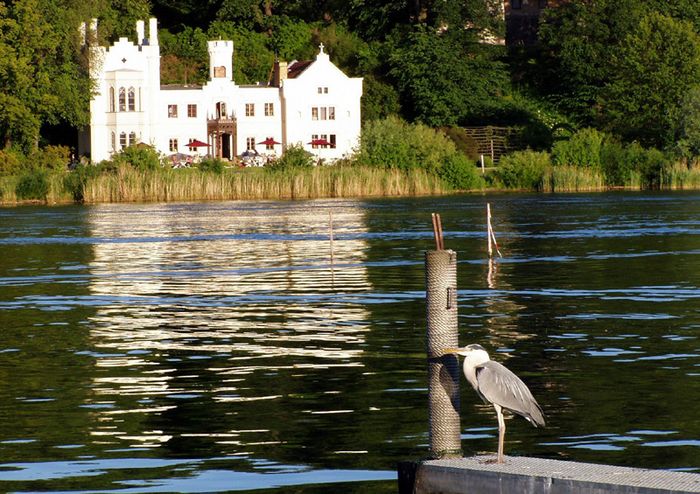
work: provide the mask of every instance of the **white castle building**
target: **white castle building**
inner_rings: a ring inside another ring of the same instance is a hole
[[[88,34],[82,25],[84,44],[89,44],[91,75],[96,84],[96,91],[90,103],[90,125],[79,137],[79,152],[97,162],[107,159],[114,153],[132,144],[144,143],[152,146],[164,155],[201,153],[230,160],[246,151],[280,155],[288,145],[301,145],[319,158],[333,160],[351,153],[358,142],[360,134],[360,99],[362,95],[362,78],[350,78],[333,64],[321,45],[315,60],[289,63],[278,61],[274,65],[272,80],[259,85],[238,85],[232,80],[234,46],[231,40],[208,41],[209,63],[209,80],[203,85],[160,85],[160,51],[157,33],[157,19],[150,18],[147,38],[144,20],[136,23],[136,44],[123,37],[107,48],[89,42],[96,39],[97,20],[91,22]]]

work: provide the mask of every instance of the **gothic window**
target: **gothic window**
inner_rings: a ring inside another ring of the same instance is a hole
[[[132,112],[135,111],[136,107],[135,102],[135,89],[131,86],[128,90],[128,111]]]
[[[109,90],[109,112],[115,112],[115,91],[114,87],[110,87]]]
[[[126,111],[126,91],[124,87],[120,87],[119,90],[119,111],[122,112]]]

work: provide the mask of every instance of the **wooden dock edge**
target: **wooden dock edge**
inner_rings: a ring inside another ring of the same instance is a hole
[[[505,494],[509,493],[526,494],[655,494],[700,493],[700,474],[665,470],[655,470],[524,457],[506,457],[505,464],[488,463],[495,458],[487,456],[443,460],[429,460],[421,462],[401,462],[398,467],[399,494]]]

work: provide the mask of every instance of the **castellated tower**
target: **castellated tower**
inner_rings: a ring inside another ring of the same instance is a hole
[[[214,81],[218,80],[233,81],[232,72],[233,42],[228,40],[208,41],[208,51],[210,59],[210,80]]]

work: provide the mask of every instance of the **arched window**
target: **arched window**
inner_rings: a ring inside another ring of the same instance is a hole
[[[111,135],[111,147],[112,151],[116,151],[116,136],[115,132],[112,132]]]
[[[218,119],[222,118],[226,118],[226,103],[224,102],[218,102],[216,105],[216,115]]]
[[[115,92],[114,87],[110,87],[109,90],[109,112],[115,112]]]
[[[137,144],[136,143],[136,133],[132,131],[129,135],[129,140],[128,142],[129,146]]]
[[[120,135],[120,148],[123,149],[127,147],[127,135],[125,132],[121,132]]]
[[[124,87],[120,87],[119,92],[119,111],[121,112],[126,111],[126,92]]]
[[[135,103],[135,91],[134,87],[130,87],[128,90],[128,111],[135,111],[136,108]]]

